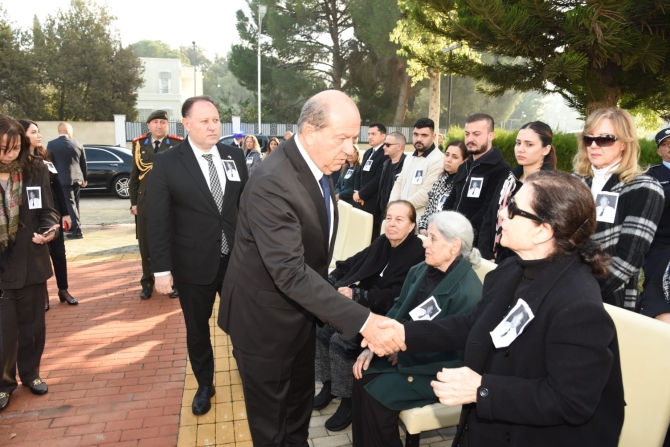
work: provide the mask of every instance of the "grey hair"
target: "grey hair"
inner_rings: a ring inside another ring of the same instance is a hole
[[[478,249],[473,247],[474,233],[472,226],[468,219],[460,213],[453,211],[441,211],[430,216],[428,225],[435,224],[439,232],[445,240],[450,242],[457,237],[461,242],[461,249],[459,254],[469,261],[473,267],[477,267],[480,263],[481,259],[481,255]]]
[[[315,130],[318,131],[328,126],[329,122],[329,104],[325,101],[316,97],[312,97],[305,102],[298,120],[298,133],[302,133],[304,126],[308,124],[314,126]]]

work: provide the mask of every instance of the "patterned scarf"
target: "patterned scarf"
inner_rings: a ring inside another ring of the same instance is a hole
[[[22,193],[23,181],[22,170],[16,160],[11,163],[4,165],[0,164],[0,172],[10,173],[8,188],[0,196],[0,263],[5,264],[9,261],[16,239],[19,223],[19,208],[22,201]]]

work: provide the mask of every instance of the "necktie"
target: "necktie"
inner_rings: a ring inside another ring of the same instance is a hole
[[[602,212],[598,215],[601,216],[604,214],[605,208],[604,208],[600,211]]]
[[[327,175],[323,175],[319,182],[323,191],[325,204],[327,213],[328,230],[330,233],[331,213],[331,203],[329,178]]]
[[[154,147],[155,145],[154,152],[155,153],[157,153],[159,149],[159,147],[161,143],[161,142],[157,140],[157,141],[154,142]]]
[[[207,160],[208,164],[210,183],[210,190],[217,206],[220,212],[222,212],[223,198],[223,193],[217,172],[212,159],[212,154],[203,154],[202,156]],[[221,253],[225,255],[229,253],[229,249],[225,235],[222,229]]]

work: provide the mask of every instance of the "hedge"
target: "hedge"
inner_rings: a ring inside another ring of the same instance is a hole
[[[558,169],[568,172],[572,172],[572,160],[577,150],[577,135],[570,133],[559,133],[554,133],[553,144],[557,154],[558,164]],[[496,129],[493,143],[493,147],[499,148],[502,152],[506,161],[513,167],[517,165],[514,153],[514,148],[516,139],[517,131],[509,131],[502,129]],[[654,140],[640,139],[641,152],[639,162],[641,166],[646,167],[653,164],[657,164],[662,161],[656,152],[657,148]],[[445,136],[445,142],[464,139],[464,130],[453,126]]]

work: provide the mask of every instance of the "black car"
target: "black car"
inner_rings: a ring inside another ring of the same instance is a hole
[[[128,149],[120,147],[114,146],[90,144],[85,144],[84,149],[86,154],[87,170],[87,187],[81,191],[91,190],[111,192],[115,193],[117,197],[124,199],[129,199],[129,183],[132,160],[132,152]]]

